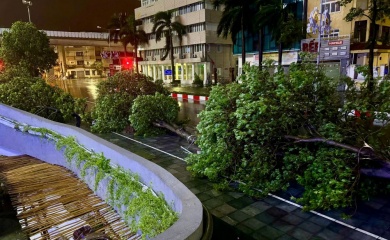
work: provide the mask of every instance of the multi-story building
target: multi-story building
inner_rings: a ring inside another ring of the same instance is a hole
[[[346,49],[345,66],[348,76],[354,79],[364,78],[358,75],[354,70],[357,65],[368,65],[368,42],[371,29],[370,20],[366,17],[359,18],[347,23],[344,19],[352,7],[359,7],[366,10],[367,15],[370,2],[369,0],[355,0],[346,6],[340,6],[337,0],[310,0],[308,3],[308,16],[312,13],[315,8],[329,14],[331,22],[330,21],[331,32],[322,34],[321,39],[326,40],[321,42],[321,60],[332,60],[333,54],[333,60],[337,60],[337,54],[344,54],[343,52],[336,49],[339,42],[340,49],[343,42],[349,45]],[[375,25],[378,35],[378,40],[374,52],[374,76],[382,76],[388,71],[388,67],[390,63],[390,44],[385,44],[382,40],[389,41],[390,31],[390,18],[386,18],[381,21],[377,21]],[[318,39],[318,35],[312,34],[308,36],[314,39]],[[328,45],[331,41],[332,46]]]
[[[140,63],[140,68],[143,74],[150,76],[155,80],[162,80],[167,83],[172,81],[170,73],[171,63],[168,55],[166,60],[162,61],[163,52],[165,41],[156,42],[154,34],[152,32],[154,15],[158,12],[163,11],[174,10],[174,19],[180,22],[187,27],[187,33],[184,37],[181,45],[175,37],[173,41],[174,49],[174,62],[175,66],[176,80],[180,80],[182,84],[191,84],[197,74],[204,83],[210,83],[216,79],[219,81],[229,81],[233,76],[236,63],[232,54],[233,50],[233,46],[230,38],[225,39],[217,36],[216,31],[222,12],[214,8],[211,0],[188,0],[184,1],[170,0],[141,0],[141,7],[135,9],[135,18],[142,21],[142,26],[140,26],[148,35],[150,44],[140,47],[140,53],[143,59]]]
[[[259,36],[256,32],[255,34],[247,34],[246,37],[245,47],[246,49],[246,58],[245,62],[251,65],[259,65]],[[273,60],[277,65],[278,57],[278,43],[273,39],[269,28],[264,28],[263,56],[263,60]],[[284,46],[282,56],[282,65],[286,66],[290,64],[299,60],[300,42],[298,41],[288,46]],[[281,0],[284,4],[293,3],[291,2],[297,3],[297,6],[295,14],[298,20],[303,20],[307,17],[305,13],[307,7],[306,2],[312,0]],[[237,41],[234,46],[233,53],[238,59],[238,72],[241,73],[242,66],[241,55],[242,49],[242,45],[241,41]],[[241,32],[237,35],[237,39],[241,39]]]
[[[54,48],[58,55],[58,63],[49,74],[59,77],[76,78],[89,78],[106,76],[120,70],[121,66],[120,59],[124,57],[124,51],[121,44],[108,41],[108,33],[88,32],[72,32],[50,31],[45,31],[50,39],[50,43]],[[128,50],[133,48],[129,45]]]

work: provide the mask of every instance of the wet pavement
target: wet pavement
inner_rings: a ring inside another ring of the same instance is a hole
[[[206,179],[194,178],[186,169],[186,164],[183,159],[187,154],[182,148],[192,148],[186,141],[174,135],[169,134],[161,136],[145,138],[123,133],[100,134],[99,136],[115,144],[131,151],[159,165],[164,168],[187,186],[201,201],[210,211],[215,219],[215,231],[212,239],[230,239],[234,240],[241,239],[300,239],[354,239],[358,240],[371,239],[390,239],[390,200],[385,198],[375,198],[368,202],[357,203],[356,211],[352,217],[346,220],[341,219],[342,210],[337,210],[319,213],[315,212],[303,212],[299,206],[288,201],[290,196],[296,196],[302,193],[302,189],[298,186],[292,186],[287,191],[262,199],[254,199],[246,196],[241,193],[232,191],[224,192],[214,190],[211,183]]]

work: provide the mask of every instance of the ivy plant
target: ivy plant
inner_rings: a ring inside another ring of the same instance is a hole
[[[140,230],[142,234],[142,239],[146,239],[149,237],[153,237],[163,232],[167,229],[178,219],[178,215],[166,202],[162,193],[156,195],[151,188],[141,183],[138,175],[126,170],[119,166],[113,166],[103,153],[96,153],[92,151],[88,151],[85,147],[78,143],[74,137],[65,137],[51,130],[44,128],[40,128],[24,125],[22,130],[26,133],[38,133],[43,137],[50,139],[56,142],[56,148],[63,151],[69,165],[75,164],[76,167],[81,168],[81,176],[85,177],[88,169],[96,172],[94,186],[95,192],[100,181],[104,179],[108,179],[108,190],[109,196],[108,201],[111,206],[123,212],[124,217],[128,224],[131,230],[136,231]]]

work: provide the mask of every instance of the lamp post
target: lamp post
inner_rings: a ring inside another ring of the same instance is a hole
[[[31,23],[30,11],[29,7],[32,6],[32,1],[22,0],[22,3],[27,6],[29,21]]]
[[[108,35],[109,47],[109,51],[111,51],[111,47],[110,40],[111,39],[110,34],[110,29],[105,29],[108,31]],[[98,29],[104,29],[100,26],[97,26]],[[111,57],[111,52],[110,54],[110,59]]]

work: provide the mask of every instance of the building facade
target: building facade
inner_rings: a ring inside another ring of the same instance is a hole
[[[230,38],[225,39],[217,36],[216,30],[222,14],[218,9],[214,9],[211,0],[188,0],[184,1],[170,0],[141,0],[141,7],[135,9],[135,18],[142,21],[141,27],[148,35],[150,44],[140,47],[140,54],[143,59],[139,63],[142,73],[151,77],[155,80],[162,80],[166,83],[172,82],[171,69],[171,63],[168,55],[166,60],[161,60],[164,50],[165,40],[156,42],[154,34],[152,32],[154,15],[158,12],[163,11],[174,10],[174,21],[180,21],[187,29],[187,33],[184,37],[181,46],[177,38],[173,37],[174,55],[174,64],[176,75],[176,80],[180,80],[182,84],[192,84],[197,75],[206,85],[216,80],[219,82],[229,82],[235,74],[236,64],[232,54],[233,50],[233,46]]]
[[[367,42],[368,42],[371,29],[370,21],[366,16],[347,23],[344,19],[349,12],[351,8],[358,7],[366,10],[367,16],[370,0],[355,0],[346,6],[340,6],[337,0],[310,0],[308,3],[308,17],[315,8],[320,9],[324,12],[326,11],[329,15],[331,20],[330,25],[331,29],[329,33],[325,33],[320,37],[328,42],[321,42],[322,49],[328,48],[324,45],[331,41],[339,41],[340,43],[348,39],[350,45],[347,54],[347,59],[344,67],[342,63],[342,68],[346,67],[346,74],[353,79],[363,79],[363,76],[358,75],[355,70],[356,66],[367,65],[368,63],[368,55],[369,51]],[[382,76],[388,71],[388,67],[390,64],[390,44],[389,40],[390,30],[390,18],[386,18],[381,21],[377,21],[375,25],[378,35],[377,34],[378,40],[374,52],[374,76]],[[337,56],[337,52],[331,50],[336,46],[331,46],[329,54],[332,55]],[[310,34],[309,38],[318,39],[318,35],[314,34]],[[321,61],[326,61],[326,58],[321,54]]]
[[[255,34],[246,34],[245,50],[246,52],[246,60],[245,62],[251,65],[259,65],[259,36],[256,32]],[[263,60],[273,60],[277,65],[278,57],[278,43],[273,39],[269,28],[265,27],[263,32],[264,36],[263,45]],[[290,64],[299,60],[300,42],[299,41],[289,46],[283,47],[282,61],[282,65],[286,66]],[[303,20],[306,16],[305,12],[307,7],[306,2],[312,0],[281,0],[284,4],[293,3],[297,3],[297,6],[295,14],[298,20]],[[241,53],[242,49],[242,45],[241,41],[237,41],[234,46],[233,53],[238,59],[238,72],[241,73],[242,69]],[[240,39],[242,32],[240,32],[236,39]]]

